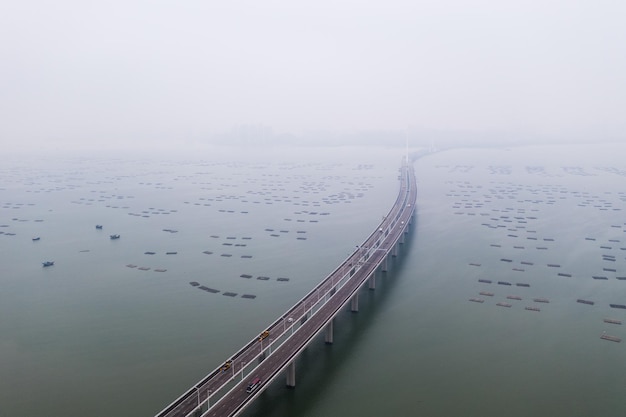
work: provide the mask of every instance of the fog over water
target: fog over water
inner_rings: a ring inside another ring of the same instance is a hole
[[[272,152],[208,153],[204,155],[129,155],[116,158],[95,154],[15,158],[0,170],[4,182],[0,191],[0,367],[0,415],[153,416],[256,335],[338,265],[376,226],[396,198],[400,153],[397,149],[363,148],[287,148]],[[327,346],[320,334],[297,362],[297,389],[288,391],[279,377],[245,414],[250,417],[377,415],[455,415],[514,416],[548,413],[561,417],[623,414],[626,329],[626,241],[624,144],[457,149],[432,154],[415,162],[419,188],[416,219],[411,233],[387,274],[378,274],[376,291],[362,290],[358,315],[345,311],[335,320],[335,343]],[[52,267],[42,267],[45,260],[56,261]],[[620,341],[601,339],[606,334]]]
[[[438,2],[412,1],[341,1],[289,2],[284,0],[211,2],[118,1],[90,2],[69,0],[41,1],[5,3],[0,16],[0,115],[0,139],[6,148],[171,147],[210,142],[271,143],[317,143],[395,141],[407,130],[414,143],[427,144],[433,139],[443,142],[579,141],[618,140],[623,138],[626,91],[626,56],[622,53],[626,30],[622,22],[626,5],[612,1],[565,0],[508,2],[447,0]]]
[[[364,291],[359,314],[345,314],[337,320],[334,346],[316,339],[297,363],[298,390],[286,391],[282,378],[271,385],[246,413],[247,417],[379,415],[583,416],[624,414],[626,290],[625,183],[626,34],[624,2],[579,0],[475,1],[343,0],[123,1],[38,0],[5,2],[0,9],[0,228],[0,416],[152,416],[249,341],[339,264],[375,227],[396,198],[398,169],[406,149],[433,151],[415,163],[419,187],[416,223],[388,274],[378,275],[377,291]]]

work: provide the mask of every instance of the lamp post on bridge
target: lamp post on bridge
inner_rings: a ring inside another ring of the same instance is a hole
[[[286,332],[286,324],[287,322],[292,323],[293,323],[293,318],[289,317],[290,318],[287,318],[283,320],[284,326],[284,332]]]
[[[212,392],[212,390],[210,389],[208,390],[207,391],[207,408],[210,408],[210,396]],[[201,391],[199,387],[197,390],[197,395],[198,407],[200,407],[200,393]]]
[[[293,334],[294,319],[290,317],[286,320],[290,323],[291,333],[292,336]]]

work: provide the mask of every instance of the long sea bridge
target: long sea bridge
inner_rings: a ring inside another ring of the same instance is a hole
[[[211,372],[163,410],[155,417],[179,417],[238,416],[274,380],[285,373],[287,387],[296,387],[295,366],[296,358],[321,331],[325,332],[325,343],[333,343],[333,319],[348,303],[352,312],[358,311],[359,290],[367,284],[370,289],[375,289],[375,273],[378,268],[383,271],[387,271],[389,258],[398,255],[398,246],[403,243],[413,221],[417,191],[414,170],[407,157],[400,169],[398,196],[392,208],[377,227],[360,246],[320,283],[251,341],[241,348],[219,367]]]

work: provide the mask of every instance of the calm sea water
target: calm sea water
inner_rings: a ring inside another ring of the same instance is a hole
[[[625,387],[626,345],[600,339],[603,333],[626,339],[625,326],[605,323],[605,317],[626,321],[626,310],[610,308],[609,303],[626,304],[626,282],[615,277],[626,275],[625,192],[624,146],[539,147],[490,150],[456,150],[433,155],[415,163],[420,183],[417,228],[391,272],[379,280],[377,291],[367,293],[359,314],[343,316],[337,326],[334,346],[314,345],[311,354],[301,361],[304,374],[293,393],[277,386],[250,415],[259,416],[406,416],[517,416],[540,415],[564,416],[623,415],[626,409],[623,397]],[[576,303],[578,298],[594,301],[594,305]],[[534,298],[546,298],[550,303],[535,303]],[[484,299],[484,303],[470,302],[470,298]],[[538,307],[540,311],[525,310],[525,306]],[[480,283],[478,279],[492,280],[492,284]],[[510,282],[512,286],[498,285],[498,281]],[[605,276],[607,280],[596,280],[592,276]]]
[[[0,415],[152,416],[263,328],[338,264],[373,228],[395,199],[399,153],[391,150],[359,150],[350,154],[318,148],[303,155],[295,151],[237,154],[216,150],[202,158],[106,157],[26,160],[2,171],[0,238],[1,257],[0,350],[3,377],[0,383]],[[419,182],[418,213],[412,234],[388,273],[379,276],[376,291],[363,291],[358,314],[345,313],[336,320],[334,345],[314,342],[297,363],[297,389],[285,389],[283,380],[272,385],[246,414],[250,416],[507,415],[620,415],[624,413],[626,327],[604,322],[605,318],[626,321],[626,310],[609,306],[626,301],[626,252],[624,145],[453,150],[432,155],[415,163]],[[189,285],[190,280],[221,291],[212,295]],[[601,340],[602,333],[624,339],[623,343]],[[41,268],[42,260],[55,260],[54,267]],[[122,234],[118,241],[109,240],[109,233]],[[593,305],[578,303],[578,299],[593,301]]]
[[[0,415],[127,416],[153,416],[257,334],[338,265],[370,232],[393,203],[397,190],[397,172],[402,155],[398,150],[372,149],[211,149],[191,155],[54,155],[21,157],[2,169],[0,191],[0,375]],[[220,291],[212,294],[189,285],[193,282]],[[53,267],[41,267],[48,260],[56,262]],[[120,240],[110,240],[109,234],[120,234]]]

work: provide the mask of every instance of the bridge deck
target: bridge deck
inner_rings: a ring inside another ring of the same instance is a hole
[[[284,370],[317,334],[321,331],[354,295],[387,257],[406,231],[414,212],[417,189],[412,165],[403,165],[401,169],[400,188],[397,199],[388,214],[369,237],[340,265],[313,289],[267,328],[268,336],[253,339],[232,356],[228,366],[215,369],[155,417],[178,417],[191,415],[214,416],[235,416]],[[261,385],[252,395],[246,392],[248,378],[261,377]]]

